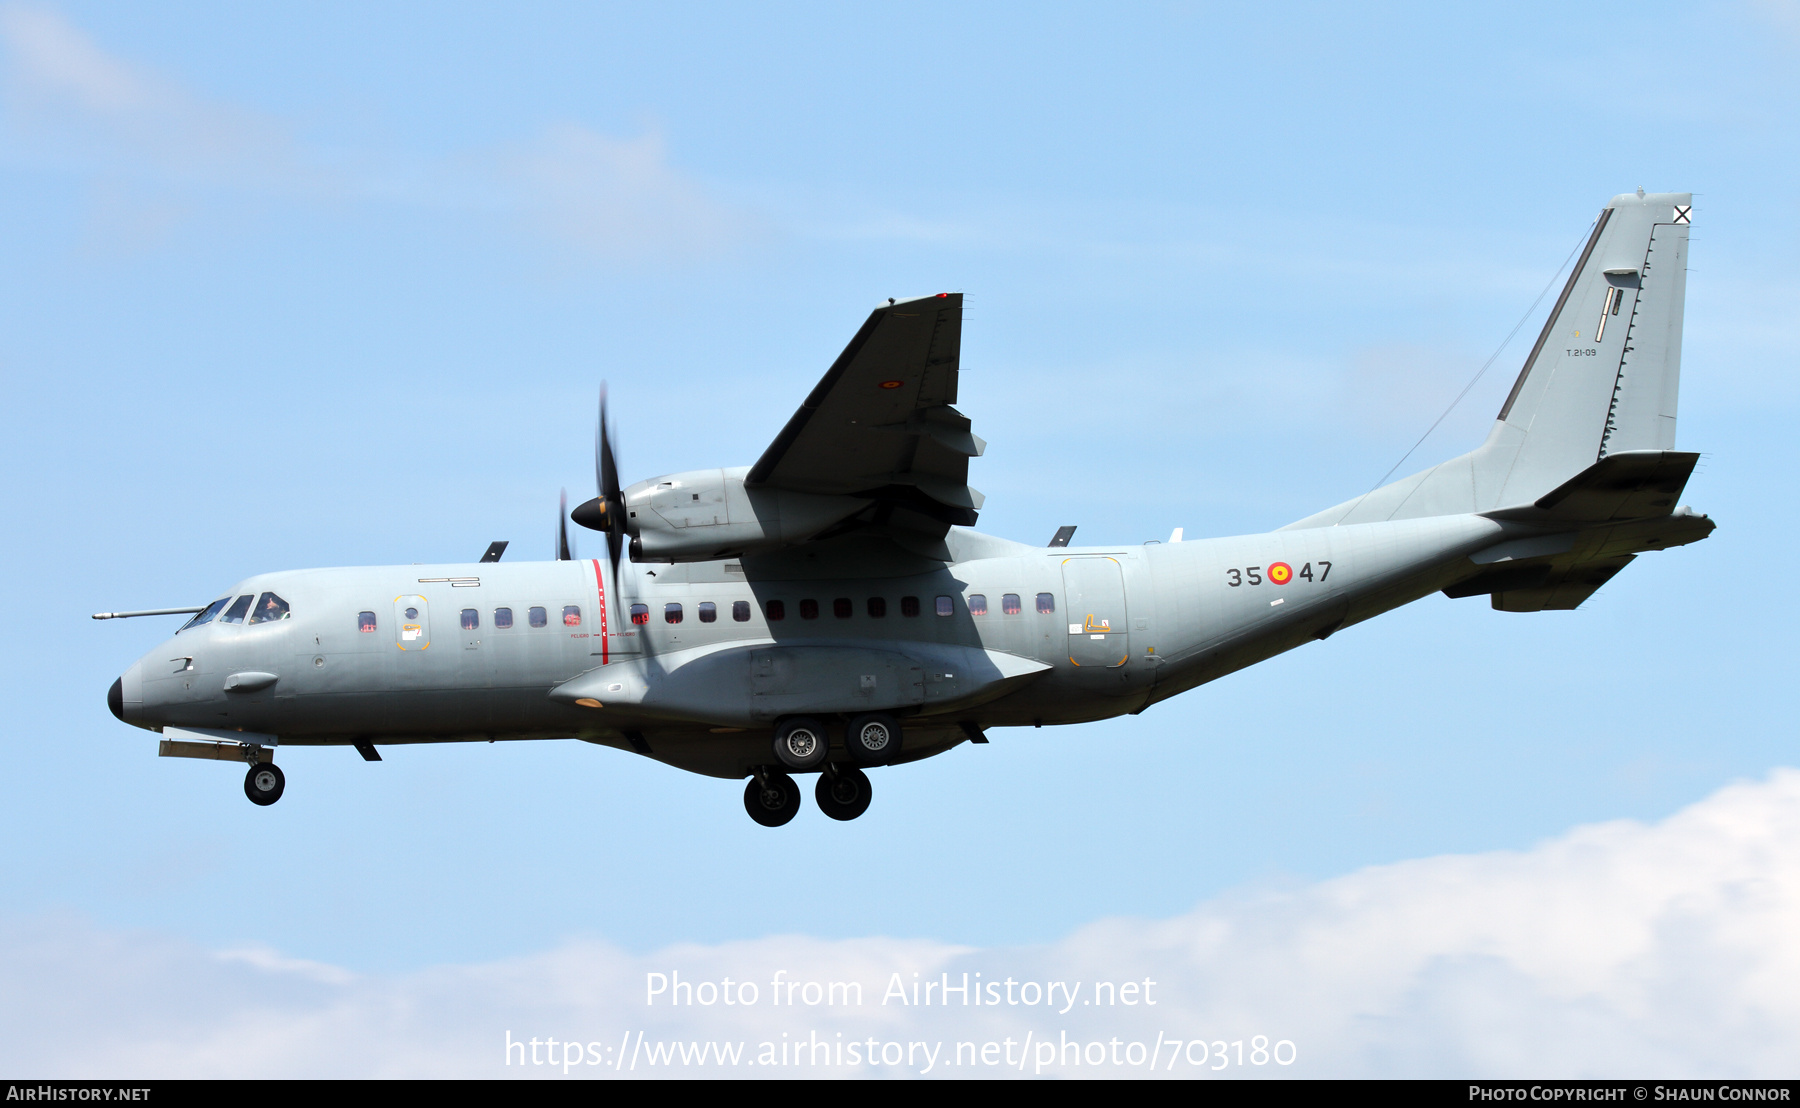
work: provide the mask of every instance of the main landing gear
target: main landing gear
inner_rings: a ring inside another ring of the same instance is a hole
[[[790,717],[779,724],[773,737],[773,752],[780,765],[797,772],[819,771],[813,795],[820,810],[833,820],[853,821],[867,810],[872,799],[872,784],[861,768],[887,764],[900,752],[902,733],[897,720],[885,713],[867,713],[851,719],[844,733],[843,748],[853,765],[827,761],[831,745],[826,724],[814,717]],[[800,792],[792,777],[773,766],[760,768],[745,787],[745,806],[752,819],[766,827],[781,826],[792,820],[800,808]]]
[[[872,799],[872,788],[868,777],[859,769],[849,766],[827,765],[819,777],[815,787],[815,801],[822,812],[831,818],[841,821],[853,820],[866,811]]]
[[[872,786],[866,774],[851,765],[826,764],[819,776],[814,791],[816,804],[824,814],[838,821],[852,820],[865,813],[872,799]],[[801,790],[792,777],[786,773],[764,768],[747,782],[744,794],[745,808],[752,819],[763,826],[778,827],[790,822],[799,812],[801,805]]]
[[[285,786],[285,776],[277,766],[271,763],[253,763],[247,773],[244,786],[247,797],[254,803],[260,806],[272,805],[282,796]]]
[[[747,784],[744,796],[745,807],[751,818],[763,826],[772,827],[782,826],[794,818],[801,806],[801,795],[798,786],[788,774],[771,770],[764,770],[753,776]]]

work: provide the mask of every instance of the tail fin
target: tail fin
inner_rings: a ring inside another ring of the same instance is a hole
[[[1607,455],[1630,450],[1671,450],[1674,446],[1691,195],[1685,193],[1618,196],[1601,212],[1589,243],[1504,405],[1490,445],[1498,446],[1494,476],[1500,480],[1492,507],[1532,501]]]
[[[1603,208],[1579,259],[1484,444],[1477,450],[1291,525],[1295,528],[1481,511],[1533,502],[1607,456],[1626,451],[1672,449],[1674,444],[1691,194],[1621,194]]]

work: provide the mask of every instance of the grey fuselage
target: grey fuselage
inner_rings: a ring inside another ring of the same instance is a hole
[[[897,761],[929,757],[993,727],[1075,723],[1125,714],[1438,590],[1512,612],[1574,609],[1640,554],[1705,539],[1714,522],[1676,504],[1700,455],[1674,450],[1691,194],[1636,192],[1605,206],[1485,442],[1473,450],[1267,534],[1143,546],[1036,548],[947,526],[974,522],[982,497],[967,484],[968,462],[985,447],[955,407],[963,297],[949,293],[879,305],[754,466],[666,475],[619,491],[602,408],[595,454],[601,496],[577,509],[580,522],[641,553],[608,597],[602,564],[588,561],[308,570],[245,580],[231,596],[255,598],[263,622],[193,624],[133,665],[108,694],[115,713],[135,725],[263,745],[385,743],[573,737],[635,751],[693,771],[736,778],[771,764],[775,728],[799,715],[830,725],[890,714],[905,728]]]
[[[683,769],[738,778],[769,762],[769,735],[779,718],[799,713],[842,719],[860,710],[893,712],[906,727],[901,761],[936,754],[990,727],[1077,723],[1125,714],[1442,588],[1478,572],[1468,556],[1532,530],[1470,514],[1141,546],[1035,548],[960,530],[951,536],[959,560],[912,574],[835,577],[828,566],[759,566],[757,560],[622,566],[619,597],[608,596],[604,565],[591,560],[319,569],[263,574],[236,585],[231,595],[279,594],[290,606],[288,618],[257,624],[211,622],[183,630],[131,666],[122,682],[122,718],[141,727],[240,732],[284,745],[576,738],[645,753]],[[276,678],[260,689],[225,688],[244,673]],[[528,625],[533,607],[545,609],[545,627]],[[715,622],[700,622],[700,604],[714,604]],[[648,608],[645,622],[631,622],[632,604]],[[885,616],[871,616],[870,598],[885,601]],[[495,626],[501,608],[511,611],[512,627]],[[681,623],[666,621],[670,604],[681,605]],[[781,601],[785,618],[770,620],[771,601]],[[733,619],[736,602],[746,604],[748,620]]]

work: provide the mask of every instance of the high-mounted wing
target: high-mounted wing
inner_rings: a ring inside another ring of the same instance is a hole
[[[892,302],[875,310],[748,474],[744,486],[868,499],[872,506],[833,530],[838,533],[865,526],[898,528],[941,537],[951,524],[972,525],[984,498],[967,483],[968,460],[982,453],[986,444],[970,432],[971,422],[952,406],[957,398],[963,299],[957,292]]]
[[[897,551],[908,566],[921,557],[949,561],[953,556],[945,540],[952,525],[974,525],[983,497],[967,483],[968,461],[986,448],[953,405],[957,395],[963,298],[957,293],[890,302],[874,311],[753,467],[668,473],[617,491],[619,512],[609,516],[597,500],[581,506],[570,518],[592,529],[606,529],[615,518],[629,537],[633,561],[670,563],[782,554],[803,547],[810,569],[828,549],[865,569]]]

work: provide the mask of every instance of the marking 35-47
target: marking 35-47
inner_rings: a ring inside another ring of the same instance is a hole
[[[1277,562],[1265,567],[1226,568],[1225,573],[1229,587],[1256,586],[1266,583],[1284,585],[1296,579],[1324,582],[1333,564],[1329,561],[1319,561],[1316,576],[1314,568],[1315,563],[1307,562],[1297,571],[1287,562]]]

